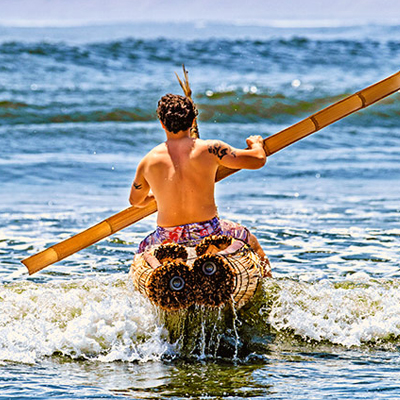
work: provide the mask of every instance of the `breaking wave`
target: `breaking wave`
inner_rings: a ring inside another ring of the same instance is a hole
[[[36,284],[32,282],[12,283],[0,287],[0,360],[32,363],[47,356],[61,355],[76,359],[88,359],[106,362],[118,360],[142,362],[170,357],[179,357],[187,353],[186,349],[168,341],[166,329],[152,305],[120,276],[112,279],[100,277],[76,280],[65,283]],[[268,326],[270,334],[263,337],[267,345],[275,341],[327,343],[349,347],[398,347],[400,334],[400,300],[399,281],[371,279],[366,273],[358,273],[339,283],[326,280],[314,282],[295,281],[287,278],[265,282],[265,293],[261,303],[253,304],[253,310],[246,310],[244,319],[251,319],[251,336],[257,341]],[[237,317],[238,336],[233,335],[233,340],[242,341],[240,327],[243,323],[240,313]],[[245,343],[250,343],[252,338],[246,338]],[[191,335],[185,334],[186,341]]]

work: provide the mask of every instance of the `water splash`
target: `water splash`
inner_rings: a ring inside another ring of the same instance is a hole
[[[169,357],[204,359],[224,357],[232,359],[244,359],[250,354],[268,355],[270,343],[282,341],[288,343],[299,340],[305,343],[323,343],[348,347],[398,346],[400,334],[400,281],[371,279],[366,273],[357,273],[340,282],[327,281],[305,282],[288,279],[266,280],[264,286],[248,304],[234,313],[230,307],[209,309],[199,306],[173,313],[160,313],[122,277],[113,277],[75,280],[71,282],[38,284],[30,282],[8,284],[0,287],[0,361],[34,363],[46,356],[61,355],[76,359],[84,359],[108,362],[117,360],[145,362]]]
[[[366,273],[356,273],[341,282],[336,283],[326,280],[310,283],[285,279],[278,282],[279,288],[279,295],[274,302],[269,318],[272,327],[280,334],[291,337],[296,336],[307,342],[326,342],[351,347],[383,345],[389,346],[398,344],[400,336],[400,280],[371,279]]]
[[[171,349],[165,340],[163,328],[157,322],[156,315],[151,304],[126,284],[126,280],[115,278],[97,279],[78,280],[67,283],[52,283],[42,285],[28,282],[5,285],[0,288],[0,360],[8,360],[28,363],[32,363],[44,357],[56,354],[65,355],[75,359],[93,359],[107,362],[116,360],[133,361],[158,360]]]

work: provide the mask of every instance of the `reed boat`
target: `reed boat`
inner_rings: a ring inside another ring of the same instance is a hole
[[[189,308],[194,305],[204,306],[214,308],[231,304],[237,309],[241,308],[255,295],[265,274],[264,267],[258,255],[244,242],[225,235],[213,235],[205,238],[196,245],[169,243],[150,248],[141,253],[135,255],[129,274],[136,288],[154,304],[164,311],[171,312]]]

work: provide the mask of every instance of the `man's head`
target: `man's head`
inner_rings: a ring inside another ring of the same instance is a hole
[[[180,131],[184,131],[192,127],[193,122],[197,114],[197,111],[191,99],[180,95],[167,94],[161,98],[158,103],[157,113],[160,120],[166,129],[170,132],[177,133]]]

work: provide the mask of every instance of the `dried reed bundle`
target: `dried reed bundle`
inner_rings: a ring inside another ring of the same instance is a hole
[[[181,245],[174,243],[169,243],[167,244],[163,244],[154,249],[154,255],[161,264],[167,261],[173,261],[180,260],[186,263],[188,256],[188,254],[185,247]]]
[[[229,236],[225,235],[213,235],[205,238],[197,245],[195,249],[198,256],[208,253],[215,254],[225,249],[232,244],[233,238]]]
[[[172,261],[170,262],[166,262],[155,270],[153,270],[146,284],[146,289],[147,295],[150,300],[161,308],[168,311],[173,311],[186,308],[193,304],[195,300],[193,275],[189,269],[189,266],[185,263],[181,261]]]
[[[236,273],[230,266],[224,257],[213,254],[205,254],[195,259],[193,264],[192,273],[194,284],[195,300],[197,305],[203,305],[213,307],[218,307],[230,301],[234,286],[234,280]]]

